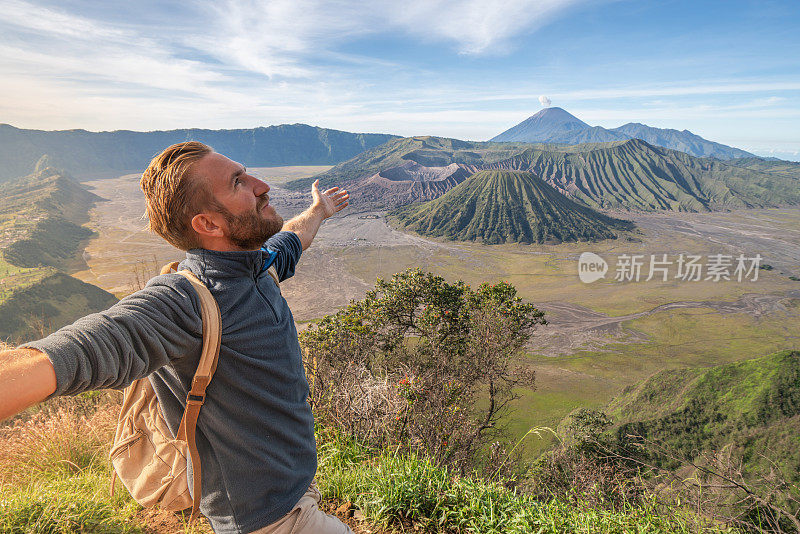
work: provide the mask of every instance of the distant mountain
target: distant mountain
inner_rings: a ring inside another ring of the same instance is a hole
[[[165,131],[137,132],[124,130],[108,132],[91,132],[83,130],[49,131],[19,129],[6,124],[0,124],[0,181],[29,174],[36,163],[45,154],[50,156],[50,165],[68,169],[75,174],[113,171],[118,172],[143,170],[152,157],[171,144],[188,140],[197,140],[209,144],[216,150],[248,166],[313,165],[332,165],[348,159],[367,149],[377,146],[397,137],[389,134],[367,134],[351,133],[299,124],[230,130],[185,129]]]
[[[543,109],[527,119],[490,140],[492,142],[556,143],[571,145],[590,142],[608,142],[629,139],[627,135],[613,132],[600,127],[592,127],[587,124],[560,107],[551,107]]]
[[[713,157],[719,159],[728,159],[754,156],[745,151],[707,140],[687,130],[660,129],[637,123],[629,123],[613,129],[608,129],[597,126],[593,127],[585,123],[563,109],[558,107],[543,109],[519,124],[489,140],[495,142],[558,143],[571,145],[583,143],[609,142],[632,139],[640,139],[654,145],[681,151],[697,157]]]
[[[440,197],[429,202],[407,206],[394,211],[391,215],[405,228],[427,236],[466,241],[478,241],[488,244],[513,243],[538,243],[587,240],[592,241],[617,237],[613,230],[633,230],[633,223],[612,218],[569,200],[531,172],[483,170],[478,172]]]
[[[652,127],[638,123],[629,123],[610,130],[634,138],[644,140],[650,144],[678,150],[699,157],[711,157],[724,160],[739,158],[753,157],[754,155],[743,150],[707,140],[687,130],[680,131],[673,129],[664,129]]]
[[[432,198],[445,192],[479,170],[511,170],[532,172],[565,195],[594,209],[705,211],[755,207],[772,207],[800,204],[800,167],[776,162],[741,160],[721,161],[709,158],[697,158],[682,152],[654,146],[637,139],[607,143],[584,144],[572,146],[544,144],[469,142],[433,137],[415,137],[394,140],[365,152],[312,178],[290,182],[287,187],[304,190],[314,178],[319,178],[323,185],[346,185],[351,192],[351,204],[365,209],[389,208]]]

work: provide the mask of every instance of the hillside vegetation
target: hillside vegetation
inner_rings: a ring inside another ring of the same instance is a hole
[[[15,343],[44,335],[87,314],[107,308],[118,300],[114,296],[99,288],[82,282],[56,269],[69,269],[80,262],[79,253],[84,242],[94,234],[82,225],[88,218],[88,211],[99,198],[83,188],[62,171],[40,165],[37,171],[26,177],[0,185],[0,227],[2,231],[0,246],[0,340],[9,340]]]
[[[90,313],[106,309],[118,301],[116,297],[98,287],[83,282],[51,268],[35,269],[37,277],[31,283],[14,287],[0,302],[0,340],[7,340],[17,343],[43,336]]]
[[[634,224],[609,217],[572,201],[555,190],[533,173],[514,171],[479,171],[444,195],[428,203],[400,208],[391,214],[402,227],[424,235],[457,240],[478,241],[488,244],[513,243],[538,243],[587,240],[591,241],[617,237],[613,230],[632,230]]]
[[[565,195],[592,208],[646,211],[706,211],[761,207],[773,207],[800,204],[800,170],[790,165],[721,162],[715,159],[694,157],[679,151],[654,146],[637,139],[608,143],[595,143],[571,146],[468,142],[432,137],[416,137],[395,140],[365,152],[316,176],[323,185],[347,185],[355,204],[377,208],[393,207],[429,198],[410,195],[408,190],[398,193],[391,182],[397,182],[406,173],[409,184],[417,184],[420,168],[414,168],[414,177],[408,171],[408,161],[430,169],[429,176],[440,176],[443,167],[454,165],[466,172],[450,173],[455,178],[450,188],[478,170],[512,170],[532,172]],[[304,189],[313,179],[305,179],[288,183],[289,188]],[[374,177],[392,173],[392,180],[381,182]],[[440,195],[448,188],[439,188]]]
[[[743,457],[745,475],[763,475],[778,466],[791,482],[800,482],[800,351],[783,351],[764,357],[707,369],[663,370],[638,386],[628,389],[612,404],[610,412],[621,425],[620,434],[634,434],[665,444],[686,460],[694,460],[701,453],[732,447]],[[680,459],[674,459],[666,465],[672,468],[680,467]]]
[[[623,534],[708,532],[732,534],[736,531],[712,526],[687,510],[663,510],[653,498],[646,503],[613,510],[555,498],[538,500],[506,487],[499,481],[485,481],[473,476],[460,476],[436,465],[423,455],[397,454],[394,450],[370,448],[321,427],[317,435],[319,462],[317,480],[322,496],[322,508],[347,520],[357,533],[388,534],[396,532],[498,534],[552,534],[596,532]],[[208,534],[212,531],[203,519],[187,530],[183,514],[142,509],[119,484],[114,496],[110,495],[111,470],[107,458],[119,410],[119,394],[100,392],[53,400],[12,422],[0,423],[0,448],[4,453],[0,460],[0,532],[35,534],[75,534],[89,532],[143,534],[165,534],[169,533]]]
[[[75,173],[143,170],[154,156],[171,144],[191,140],[207,143],[218,151],[248,166],[329,165],[351,158],[364,150],[381,144],[396,137],[388,134],[360,134],[296,124],[245,129],[223,130],[186,129],[164,131],[138,132],[123,130],[107,132],[91,132],[83,130],[49,131],[19,129],[7,124],[0,124],[0,160],[4,163],[0,171],[0,182],[29,173],[41,156],[47,153],[51,159],[51,165],[69,169]]]

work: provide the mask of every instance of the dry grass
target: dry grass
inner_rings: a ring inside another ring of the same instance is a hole
[[[103,462],[107,456],[109,445],[113,439],[119,406],[119,396],[111,393],[102,393],[83,397],[63,398],[52,401],[32,413],[25,413],[0,428],[0,448],[4,453],[0,459],[0,486],[12,482],[19,483],[36,477],[46,472],[67,474],[77,472]]]

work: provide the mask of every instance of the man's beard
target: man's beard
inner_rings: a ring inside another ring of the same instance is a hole
[[[255,212],[239,215],[235,215],[225,209],[220,210],[228,225],[230,233],[227,238],[238,247],[245,250],[257,250],[272,236],[281,230],[283,223],[282,217],[276,213],[275,218],[266,218],[261,215],[261,211],[268,201],[266,195],[259,199]]]

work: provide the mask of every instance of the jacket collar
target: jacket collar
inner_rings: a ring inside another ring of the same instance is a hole
[[[186,268],[196,273],[201,274],[208,278],[233,278],[245,276],[253,278],[257,278],[269,253],[264,250],[252,251],[216,251],[204,249],[192,249],[186,252],[186,259],[179,268]]]

